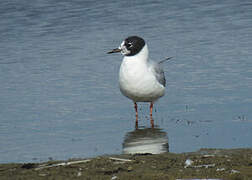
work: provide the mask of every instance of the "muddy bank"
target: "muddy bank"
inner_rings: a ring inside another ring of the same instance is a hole
[[[36,180],[43,179],[51,180],[56,179],[65,179],[69,180],[74,179],[110,179],[114,180],[118,179],[160,179],[203,178],[213,178],[233,180],[238,180],[243,179],[247,180],[252,179],[252,149],[202,149],[196,152],[176,154],[172,153],[165,153],[157,155],[147,154],[125,155],[112,155],[102,156],[90,159],[78,159],[61,162],[59,161],[51,161],[44,163],[11,164],[0,164],[0,179],[6,180],[11,179],[25,180],[30,179]]]

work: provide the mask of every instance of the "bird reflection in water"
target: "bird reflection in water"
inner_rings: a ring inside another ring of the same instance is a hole
[[[161,129],[159,128],[145,128],[141,129],[137,129],[131,132],[127,133],[124,139],[123,146],[123,153],[126,154],[143,154],[147,153],[154,154],[158,154],[166,152],[169,152],[169,147],[167,133]]]

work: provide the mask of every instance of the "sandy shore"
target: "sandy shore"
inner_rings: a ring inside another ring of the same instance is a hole
[[[111,180],[122,179],[143,179],[148,180],[159,179],[190,179],[194,178],[201,179],[206,178],[210,179],[247,180],[252,179],[252,149],[202,149],[196,152],[176,154],[172,153],[165,153],[157,155],[147,154],[125,155],[109,155],[88,159],[77,159],[65,161],[51,161],[43,163],[9,164],[0,164],[0,179],[7,180],[11,179],[26,180],[37,180],[41,179],[54,180],[60,180],[64,179],[68,180],[75,179],[88,179],[92,180],[101,179],[107,179]]]

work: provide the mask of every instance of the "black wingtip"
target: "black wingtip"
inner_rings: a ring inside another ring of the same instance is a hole
[[[162,63],[169,60],[173,58],[174,57],[168,57],[163,60],[159,62],[159,64],[163,64]]]

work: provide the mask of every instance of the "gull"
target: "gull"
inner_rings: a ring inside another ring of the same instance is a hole
[[[138,111],[137,102],[150,102],[150,118],[152,127],[154,127],[154,122],[152,117],[153,105],[160,97],[164,96],[165,92],[165,88],[166,82],[164,72],[161,66],[163,62],[172,58],[173,57],[169,57],[164,60],[157,63],[149,60],[148,55],[148,47],[143,38],[136,36],[131,36],[123,40],[120,46],[108,52],[108,54],[121,52],[120,53],[124,56],[120,67],[119,74],[119,85],[121,93],[133,101],[136,114],[136,128],[138,125]]]

